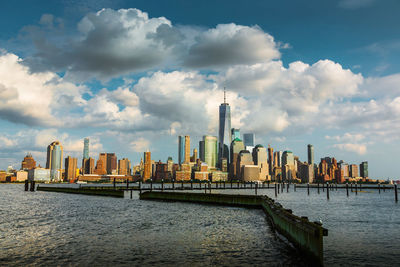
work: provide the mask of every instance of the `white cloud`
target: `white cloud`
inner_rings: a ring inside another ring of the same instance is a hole
[[[146,139],[141,137],[142,138],[140,138],[136,140],[131,142],[130,145],[133,151],[138,152],[144,152],[150,149],[150,144],[149,140]]]
[[[339,149],[350,152],[353,152],[362,155],[366,154],[367,150],[367,148],[365,144],[356,144],[348,143],[345,143],[341,144],[336,144],[332,146]]]

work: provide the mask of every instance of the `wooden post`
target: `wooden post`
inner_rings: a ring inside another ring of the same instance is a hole
[[[240,182],[238,180],[237,185],[238,190],[240,186]]]
[[[346,181],[346,185],[347,197],[349,196],[348,183]]]
[[[224,190],[226,187],[226,181],[223,181],[224,186]]]
[[[395,197],[395,201],[397,204],[398,200],[398,193],[397,184],[394,185]]]
[[[132,199],[133,190],[131,188],[130,193],[130,199]]]
[[[378,189],[380,195],[381,192],[380,183],[378,183]]]
[[[193,179],[191,179],[191,190],[193,190]]]
[[[279,195],[280,190],[280,183],[277,184],[278,188],[277,187],[278,191],[277,189]]]
[[[164,179],[162,179],[161,182],[161,188],[163,192],[164,190]]]
[[[287,183],[287,194],[289,191],[289,183]]]
[[[277,199],[277,184],[275,182],[275,196]]]
[[[175,190],[175,181],[176,180],[172,179],[172,190]]]
[[[211,195],[211,188],[212,190],[211,182],[209,182],[209,192]]]
[[[126,182],[127,189],[129,189],[129,179],[127,177]]]
[[[355,183],[355,190],[356,196],[358,194],[357,189],[357,183]]]
[[[200,180],[199,184],[199,188],[201,191],[202,187],[202,182]]]
[[[113,187],[115,191],[116,188],[116,178],[113,178]]]
[[[284,183],[282,183],[281,188],[281,193],[283,193],[284,187]]]
[[[322,182],[322,188],[324,193],[324,184]]]
[[[267,183],[267,187],[270,188],[270,181],[268,179]]]
[[[207,192],[207,183],[206,183],[204,188],[205,190],[205,195]]]
[[[35,191],[35,182],[33,179],[30,183],[30,191],[33,192]]]
[[[28,191],[29,189],[29,180],[27,180],[29,179],[25,180],[25,191]]]
[[[257,187],[258,187],[258,183],[255,184],[255,195],[257,195]],[[397,188],[397,187],[396,187]],[[397,189],[396,189],[397,190]]]
[[[383,190],[385,193],[385,184],[383,184]]]
[[[307,192],[309,196],[310,192],[310,187],[309,189],[310,185],[311,184],[307,183]]]
[[[319,181],[317,184],[318,194],[320,194]]]
[[[231,190],[233,187],[233,183],[231,179]]]
[[[182,179],[181,184],[181,188],[183,191],[184,187],[184,183]]]
[[[329,201],[329,186],[328,182],[326,183],[327,189],[327,198]]]
[[[141,181],[139,181],[139,187],[140,195],[142,190],[141,187]]]
[[[150,181],[150,191],[152,191],[153,183],[151,178]]]
[[[353,183],[350,183],[350,187],[352,193],[353,191]]]
[[[337,181],[335,185],[336,187],[336,192],[338,188],[338,186]]]

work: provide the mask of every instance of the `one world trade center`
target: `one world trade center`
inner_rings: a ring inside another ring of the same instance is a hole
[[[229,165],[230,161],[230,152],[229,152],[231,140],[231,116],[230,107],[228,103],[226,103],[226,96],[225,87],[224,90],[224,103],[222,103],[219,107],[219,159],[226,158]]]

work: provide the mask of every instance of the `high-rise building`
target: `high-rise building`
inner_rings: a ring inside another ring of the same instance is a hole
[[[259,170],[259,176],[258,180],[266,180],[266,179],[269,174],[269,164],[268,162],[269,160],[267,152],[267,149],[260,144],[256,145],[252,152],[253,156],[254,165],[258,166]],[[272,151],[271,153],[271,159],[272,157]],[[270,152],[269,149],[268,152]]]
[[[118,161],[118,174],[121,175],[130,175],[131,173],[131,164],[129,160],[130,159],[124,158],[119,160]]]
[[[95,163],[94,159],[89,157],[90,158],[84,159],[82,159],[82,170],[83,174],[93,174],[95,170]]]
[[[107,162],[106,169],[108,174],[117,174],[117,158],[115,154],[116,153],[107,153]]]
[[[105,172],[107,173],[107,153],[100,153],[99,156],[99,160],[102,161],[101,167],[104,167]],[[96,163],[96,169],[97,167],[98,163],[97,165]]]
[[[217,137],[213,136],[205,135],[207,136],[203,136],[204,150],[203,150],[204,155],[202,155],[203,159],[201,160],[207,163],[209,169],[211,168],[215,168],[217,164],[218,160],[218,142]]]
[[[245,150],[243,150],[239,153],[237,161],[237,175],[236,173],[237,179],[243,180],[244,178],[244,172],[243,167],[246,165],[254,165],[254,163],[252,155],[249,151]]]
[[[233,179],[237,179],[237,171],[238,157],[240,152],[245,149],[243,142],[238,138],[236,138],[232,141],[231,146],[231,162],[232,160],[230,167],[230,178]]]
[[[28,153],[24,158],[21,164],[21,169],[23,170],[27,170],[34,169],[36,166],[36,162],[30,153]]]
[[[178,163],[181,164],[184,162],[185,150],[185,137],[183,136],[178,136]]]
[[[354,178],[359,177],[359,173],[358,166],[357,164],[351,164],[350,167],[350,177]]]
[[[236,139],[241,139],[240,136],[240,129],[238,129],[232,128],[231,131],[231,135],[232,141]]]
[[[202,139],[200,142],[199,140],[199,158],[203,163],[205,160],[205,143]]]
[[[295,165],[294,160],[294,156],[292,152],[290,151],[284,151],[282,155],[282,166],[287,165],[295,166],[293,165]]]
[[[190,159],[190,162],[196,162],[197,161],[198,153],[196,148],[193,149],[193,154]]]
[[[368,175],[368,163],[366,160],[364,163],[363,161],[360,165],[360,176],[364,178],[370,177]]]
[[[61,177],[60,175],[62,171],[63,148],[59,141],[53,141],[47,148],[47,155],[46,168],[51,170],[50,171],[50,175],[51,179],[60,179]]]
[[[76,179],[77,162],[77,158],[73,158],[69,156],[66,158],[65,159],[65,181],[71,181]]]
[[[184,162],[186,163],[190,162],[190,136],[185,136],[185,143],[184,154],[185,152],[184,157]]]
[[[96,164],[96,167],[94,171],[95,174],[102,175],[107,174],[106,165],[106,160],[105,160],[101,158],[100,157]],[[105,154],[104,152],[103,154]]]
[[[255,134],[253,133],[245,133],[244,135],[243,133],[243,138],[244,144],[245,146],[249,146],[254,147],[255,141]]]
[[[314,166],[314,149],[313,145],[309,144],[308,143],[307,149],[308,147],[308,164]]]
[[[143,181],[145,181],[151,178],[152,172],[151,152],[144,152],[144,166]]]
[[[84,144],[83,155],[83,159],[88,159],[89,157],[89,138],[84,138]]]
[[[232,138],[231,135],[231,116],[230,107],[228,103],[226,103],[226,96],[225,87],[224,90],[224,103],[222,103],[219,107],[219,139],[218,137],[219,145],[219,160],[223,158],[227,158],[228,164],[230,163],[230,153],[229,151]]]
[[[268,159],[269,173],[272,174],[273,172],[274,165],[273,162],[274,159],[273,148],[268,145]]]

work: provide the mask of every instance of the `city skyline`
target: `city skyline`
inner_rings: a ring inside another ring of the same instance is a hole
[[[126,2],[112,3],[107,1],[97,4],[89,1],[86,6],[71,6],[65,3],[55,6],[31,8],[29,16],[16,13],[16,7],[23,2],[29,8],[34,4],[17,0],[15,4],[7,3],[9,14],[2,14],[2,20],[15,16],[19,23],[2,23],[11,26],[0,34],[0,127],[0,169],[5,170],[9,164],[17,169],[29,151],[38,163],[44,166],[46,158],[45,146],[58,139],[64,147],[64,155],[78,158],[78,166],[82,160],[83,138],[90,138],[90,157],[96,157],[101,152],[108,151],[117,153],[119,158],[128,158],[136,166],[147,149],[152,152],[152,158],[164,161],[170,156],[177,162],[177,135],[189,135],[193,149],[205,135],[218,136],[218,105],[223,101],[223,87],[227,89],[227,102],[230,106],[232,117],[231,127],[256,136],[255,144],[270,145],[277,151],[291,150],[303,161],[307,161],[307,144],[313,144],[315,163],[327,156],[341,159],[350,164],[368,161],[369,176],[380,178],[397,178],[395,157],[399,144],[397,124],[399,105],[400,66],[396,63],[397,49],[395,36],[399,30],[388,26],[390,19],[396,19],[390,11],[399,5],[390,1],[383,3],[372,1],[367,4],[344,4],[351,1],[337,1],[333,4],[315,4],[315,8],[321,11],[329,9],[333,13],[327,19],[334,22],[342,20],[350,26],[341,32],[339,38],[331,39],[325,33],[313,38],[309,44],[298,34],[291,35],[286,25],[265,17],[244,8],[242,15],[210,14],[206,19],[195,16],[189,10],[185,15],[167,8],[157,7],[154,2],[132,6]],[[368,19],[359,20],[359,14],[370,14],[374,9],[389,11],[374,27],[366,27]],[[372,36],[361,38],[365,32],[361,31],[358,39],[345,37],[357,33],[357,22],[373,32]],[[284,6],[265,2],[259,6],[259,10],[282,12]],[[295,23],[299,33],[306,33],[307,24],[299,15]],[[115,32],[112,43],[101,32]],[[121,45],[130,41],[127,35],[137,41],[129,48]],[[107,52],[107,59],[94,52],[100,50]],[[383,51],[391,51],[394,57],[388,57]],[[337,29],[324,25],[338,35]],[[155,49],[150,52],[146,49],[150,44]],[[92,40],[96,34],[99,38],[97,43]],[[143,27],[131,27],[140,22]],[[77,55],[85,55],[83,62]],[[115,21],[107,26],[104,21]],[[107,60],[114,63],[103,66]],[[215,9],[223,8],[220,2]]]

